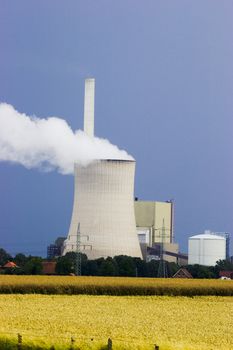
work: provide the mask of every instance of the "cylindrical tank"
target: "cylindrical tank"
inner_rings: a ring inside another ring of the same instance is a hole
[[[224,237],[211,234],[199,234],[189,238],[188,255],[188,264],[196,264],[208,266],[214,266],[218,260],[226,259],[226,240]]]
[[[89,259],[95,259],[101,257],[113,257],[117,255],[125,255],[137,257],[141,257],[141,252],[136,230],[134,207],[134,183],[135,161],[127,160],[97,160],[86,166],[75,165],[75,189],[73,211],[68,237],[65,242],[63,254],[69,251],[76,251],[77,247],[77,236],[78,226],[80,223],[80,250],[87,255]]]

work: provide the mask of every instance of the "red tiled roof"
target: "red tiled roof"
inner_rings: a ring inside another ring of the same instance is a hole
[[[8,262],[2,267],[7,268],[12,268],[19,267],[13,262]]]

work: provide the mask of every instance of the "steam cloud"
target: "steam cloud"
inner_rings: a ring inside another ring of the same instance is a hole
[[[47,119],[42,119],[35,117],[30,117],[15,110],[13,106],[5,103],[0,103],[0,161],[5,161],[18,163],[29,169],[34,168],[38,168],[48,171],[56,169],[62,174],[73,174],[74,162],[84,166],[97,159],[117,159],[132,160],[133,158],[124,151],[117,148],[117,146],[111,144],[108,140],[95,137],[91,138],[80,130],[73,132],[65,120],[55,117],[51,117]]]

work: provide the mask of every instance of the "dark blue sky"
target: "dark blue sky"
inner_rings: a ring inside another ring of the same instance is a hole
[[[187,250],[188,236],[206,229],[233,232],[232,180],[233,176],[232,155],[233,140],[232,136],[233,88],[233,23],[232,18],[233,4],[232,0],[156,0],[120,0],[116,1],[102,0],[38,1],[24,0],[18,1],[0,0],[1,9],[0,16],[0,101],[10,103],[19,111],[40,117],[59,116],[65,119],[73,129],[83,128],[83,116],[84,78],[96,77],[95,134],[107,138],[113,143],[125,149],[135,157],[137,162],[135,193],[141,200],[162,200],[175,199],[175,236],[182,250]],[[14,253],[20,252],[46,255],[46,246],[58,236],[67,234],[73,205],[73,177],[24,169],[23,166],[0,163],[0,246]]]

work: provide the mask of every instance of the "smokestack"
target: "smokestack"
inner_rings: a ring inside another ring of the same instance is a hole
[[[84,131],[88,136],[93,137],[94,137],[94,106],[95,86],[95,79],[91,78],[85,80],[85,88],[84,107]]]

